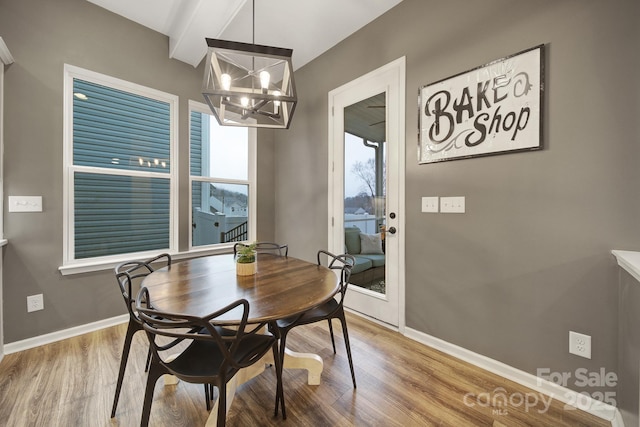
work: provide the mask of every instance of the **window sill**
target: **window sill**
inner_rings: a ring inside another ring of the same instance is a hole
[[[612,254],[617,258],[618,265],[632,275],[636,280],[640,282],[640,252],[632,251],[612,250]]]
[[[131,260],[133,258],[129,256],[124,258],[112,259],[108,261],[98,262],[93,261],[81,262],[74,262],[74,263],[61,266],[58,269],[63,276],[86,273],[100,271],[110,270],[120,263]],[[212,255],[224,254],[232,252],[232,246],[203,249],[195,249],[185,252],[170,253],[172,261],[176,261],[186,259]],[[145,257],[135,258],[138,259],[144,259]]]

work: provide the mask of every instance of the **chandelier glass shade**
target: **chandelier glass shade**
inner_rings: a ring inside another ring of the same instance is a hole
[[[289,128],[297,101],[291,57],[293,53],[291,49],[206,38],[208,48],[205,64],[205,71],[202,92],[206,101],[220,125],[271,128]]]

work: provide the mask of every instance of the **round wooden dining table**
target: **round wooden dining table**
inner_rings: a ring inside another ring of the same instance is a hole
[[[162,311],[199,316],[204,316],[214,312],[239,299],[246,299],[249,303],[249,323],[256,323],[273,321],[301,313],[326,302],[339,291],[339,279],[335,273],[326,267],[291,257],[277,256],[269,254],[257,254],[257,274],[249,276],[240,276],[236,274],[235,262],[232,254],[224,254],[192,259],[174,263],[169,266],[156,270],[143,280],[142,285],[148,288],[151,301],[154,307]],[[230,323],[238,323],[240,310],[236,313],[232,312],[222,319]]]
[[[291,257],[276,256],[268,254],[258,254],[256,275],[249,276],[237,276],[233,255],[225,254],[192,259],[175,263],[150,273],[141,284],[148,289],[152,305],[160,311],[201,316],[212,313],[239,299],[246,299],[250,305],[249,322],[258,323],[274,321],[304,312],[331,299],[339,291],[339,278],[334,272],[326,267]],[[284,369],[305,369],[308,373],[308,385],[319,385],[324,363],[319,355],[308,353],[299,353],[285,348]],[[238,386],[263,372],[266,364],[273,364],[272,353],[268,352],[264,357],[264,363],[257,363],[238,372],[227,385],[227,412],[231,404]],[[230,311],[226,317],[220,318],[222,323],[231,325],[239,323],[241,312]],[[216,426],[217,400],[205,426]],[[175,379],[165,379],[165,384],[175,383]]]

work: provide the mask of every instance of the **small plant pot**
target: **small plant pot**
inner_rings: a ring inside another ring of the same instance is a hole
[[[237,262],[236,265],[237,275],[240,276],[248,276],[256,274],[256,262],[245,263],[241,263]]]

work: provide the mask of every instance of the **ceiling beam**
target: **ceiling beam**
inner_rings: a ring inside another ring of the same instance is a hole
[[[190,2],[187,7],[183,8],[181,14],[176,16],[172,23],[169,35],[169,56],[192,65],[193,67],[197,67],[206,54],[207,48],[205,38],[219,38],[223,31],[234,19],[247,0],[237,0],[221,2],[215,2],[208,0],[199,0],[194,2]]]

